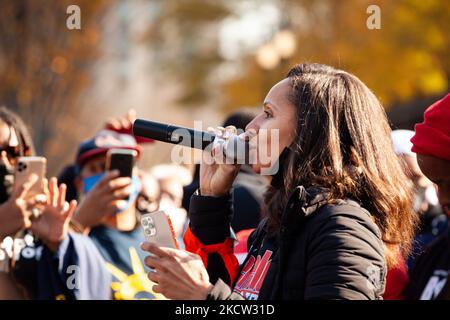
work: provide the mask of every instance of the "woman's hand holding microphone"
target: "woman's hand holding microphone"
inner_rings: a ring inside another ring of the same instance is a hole
[[[200,256],[186,251],[169,248],[160,247],[154,243],[142,243],[141,249],[152,254],[145,259],[145,264],[154,270],[148,273],[149,279],[157,284],[152,288],[156,293],[161,293],[166,297],[172,299],[206,299],[213,286],[210,282],[207,271],[201,260]],[[214,129],[208,128],[209,132],[215,134],[216,138],[211,147],[206,148],[203,153],[202,162],[200,168],[200,192],[201,196],[224,196],[228,193],[240,169],[240,164],[228,164],[223,155],[223,149],[229,139],[236,135],[236,128],[231,126],[226,128],[220,127]]]
[[[216,137],[213,143],[203,153],[203,157],[200,169],[200,194],[203,196],[222,196],[228,193],[239,171],[241,164],[232,163],[225,158],[224,149],[231,137],[236,136],[237,130],[233,125],[226,128],[221,127],[213,128],[208,128],[208,132],[214,134]]]

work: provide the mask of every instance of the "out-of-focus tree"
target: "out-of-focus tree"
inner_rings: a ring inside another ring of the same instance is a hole
[[[97,48],[101,35],[99,28],[101,18],[110,1],[105,0],[79,0],[75,3],[81,8],[81,30],[69,30],[66,26],[66,19],[70,16],[66,12],[67,8],[74,1],[66,0],[50,1],[40,0],[1,0],[0,5],[0,103],[18,112],[32,129],[34,141],[39,153],[48,156],[50,173],[55,173],[67,159],[73,157],[75,149],[68,154],[67,144],[74,144],[80,137],[79,108],[78,104],[81,92],[88,86],[90,78],[88,70],[97,56]]]
[[[254,56],[244,57],[240,75],[223,85],[224,99],[223,106],[228,109],[245,104],[254,104],[261,103],[262,96],[261,91],[265,91],[278,80],[285,76],[289,65],[302,62],[317,62],[329,64],[353,72],[371,88],[386,106],[396,102],[442,93],[449,89],[450,77],[450,38],[448,34],[450,27],[450,2],[434,0],[426,1],[419,0],[377,1],[349,0],[344,1],[328,0],[287,0],[282,2],[286,20],[290,21],[290,27],[297,35],[298,48],[295,54],[286,62],[269,71],[263,71],[255,62]],[[370,4],[377,4],[381,10],[381,29],[368,30],[366,21],[370,14],[365,11]]]
[[[154,64],[159,69],[151,71],[166,73],[179,80],[182,86],[182,92],[178,100],[179,103],[191,105],[204,102],[211,97],[211,90],[214,86],[207,85],[211,77],[210,73],[223,61],[218,52],[218,30],[220,22],[230,14],[229,5],[236,0],[225,1],[209,0],[178,0],[176,1],[160,1],[159,14],[144,38],[154,50]]]

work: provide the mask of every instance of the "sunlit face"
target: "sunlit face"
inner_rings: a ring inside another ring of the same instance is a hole
[[[246,127],[246,131],[253,130],[258,135],[257,152],[258,156],[257,163],[253,165],[254,171],[260,173],[262,168],[269,168],[274,163],[267,163],[266,159],[262,159],[261,154],[265,154],[263,148],[267,150],[275,150],[275,158],[271,154],[271,158],[276,160],[283,150],[291,145],[295,134],[296,118],[296,107],[288,98],[291,91],[290,79],[286,78],[272,87],[265,99],[263,106],[262,112],[255,117]],[[278,136],[271,134],[271,130],[278,130]]]
[[[417,158],[420,168],[425,175],[438,186],[438,193],[439,201],[447,215],[450,215],[450,160],[446,160],[426,155],[418,155]]]
[[[406,173],[408,177],[409,177],[416,187],[426,187],[431,184],[431,181],[424,175],[419,166],[417,162],[417,158],[409,155],[402,155],[400,156],[406,164],[408,168],[405,173]]]

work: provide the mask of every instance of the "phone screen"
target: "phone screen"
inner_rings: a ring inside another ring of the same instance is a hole
[[[108,152],[107,159],[107,163],[106,168],[108,171],[117,170],[120,172],[120,177],[132,177],[133,170],[135,162],[135,158],[137,154],[136,151],[132,150],[116,149],[112,149]]]

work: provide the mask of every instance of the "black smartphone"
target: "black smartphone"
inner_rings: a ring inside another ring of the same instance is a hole
[[[118,170],[120,173],[120,177],[132,177],[134,165],[135,165],[135,160],[137,156],[137,152],[135,150],[121,149],[111,149],[107,152],[106,167],[106,171]]]

